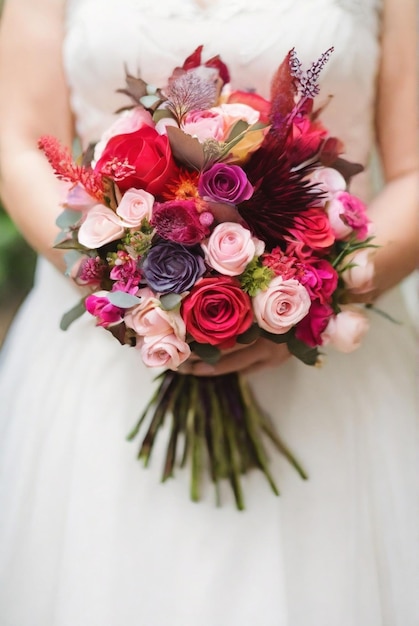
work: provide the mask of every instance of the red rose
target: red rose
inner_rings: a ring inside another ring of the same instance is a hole
[[[204,278],[199,281],[182,303],[182,316],[186,325],[187,332],[199,343],[208,343],[224,349],[233,347],[236,341],[237,336],[246,331],[251,325],[253,321],[253,314],[250,297],[242,290],[239,282],[235,279],[227,277]]]
[[[329,221],[328,216],[322,208],[311,208],[299,214],[294,221],[294,227],[288,231],[298,241],[302,242],[306,246],[316,251],[326,251],[335,242],[335,237]]]
[[[305,116],[293,119],[291,131],[287,138],[286,147],[287,154],[291,160],[292,166],[301,163],[315,155],[320,149],[325,139],[327,132],[320,122],[314,122]]]
[[[127,162],[136,170],[121,180],[116,180],[119,188],[124,192],[131,188],[143,189],[156,196],[160,196],[165,189],[167,184],[177,172],[177,167],[173,159],[168,138],[158,134],[154,128],[148,126],[144,126],[137,131],[114,136],[108,142],[102,154],[95,167],[95,172],[105,169],[107,164],[112,161]]]

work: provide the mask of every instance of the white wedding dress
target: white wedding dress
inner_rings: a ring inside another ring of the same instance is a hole
[[[415,340],[397,289],[380,301],[381,308],[402,322],[399,326],[371,312],[371,330],[362,347],[350,356],[330,352],[323,369],[310,368],[293,359],[279,369],[262,372],[251,379],[258,398],[274,418],[277,428],[307,469],[310,480],[303,482],[282,458],[273,455],[271,468],[282,491],[276,498],[261,474],[255,471],[244,479],[246,510],[238,513],[227,487],[223,492],[223,507],[216,508],[211,484],[206,486],[202,503],[189,501],[187,472],[179,471],[174,479],[161,485],[163,436],[147,470],[136,460],[137,445],[125,439],[152,390],[153,372],[145,369],[136,350],[121,346],[86,315],[65,332],[59,330],[60,315],[75,304],[79,296],[71,284],[44,261],[39,262],[35,287],[20,311],[3,351],[0,384],[1,437],[0,518],[0,626],[419,626],[418,441],[415,389]],[[64,58],[79,133],[85,144],[96,139],[126,99],[115,91],[124,85],[124,66],[158,86],[202,42],[206,59],[219,52],[230,68],[235,88],[254,88],[268,97],[270,77],[287,51],[294,46],[306,67],[331,45],[336,48],[323,73],[319,102],[334,94],[324,116],[325,124],[346,142],[348,159],[367,163],[373,141],[374,84],[379,58],[380,5],[374,0],[217,0],[199,3],[187,0],[68,0]],[[356,182],[357,193],[370,194],[370,176],[365,173]]]

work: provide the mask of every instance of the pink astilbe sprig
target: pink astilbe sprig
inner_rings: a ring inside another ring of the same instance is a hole
[[[77,164],[73,159],[70,151],[67,147],[62,145],[58,139],[49,135],[45,135],[40,138],[38,142],[38,146],[44,153],[55,173],[58,179],[68,182],[76,183],[80,183],[89,194],[100,202],[102,202],[104,197],[104,188],[102,176],[93,170],[84,166]]]

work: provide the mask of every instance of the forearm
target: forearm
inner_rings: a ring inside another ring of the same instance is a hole
[[[414,270],[419,264],[419,175],[418,171],[412,171],[389,182],[371,203],[369,212],[375,228],[375,238],[374,243],[380,246],[373,254],[373,258],[375,269],[374,293],[368,295],[374,298],[397,284]]]
[[[55,221],[61,210],[60,205],[60,184],[56,179],[44,155],[36,150],[29,147],[15,152],[4,150],[1,166],[0,193],[5,208],[29,244],[39,253],[47,258],[61,270],[64,270],[63,252],[53,248],[54,241],[58,231]]]

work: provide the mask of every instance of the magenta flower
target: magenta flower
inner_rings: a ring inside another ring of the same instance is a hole
[[[105,328],[113,324],[119,323],[122,319],[124,310],[111,304],[106,296],[106,292],[98,292],[98,294],[92,294],[86,298],[85,303],[86,310],[91,314],[97,318],[97,325]]]
[[[331,306],[327,304],[323,304],[318,300],[313,300],[307,315],[297,324],[295,334],[298,339],[311,347],[315,347],[323,344],[322,334],[325,330],[333,314],[333,310]]]
[[[207,225],[201,221],[200,216],[196,208],[195,200],[175,200],[154,205],[151,223],[162,238],[184,245],[193,245],[202,241],[209,233],[209,229]]]
[[[210,168],[202,173],[199,180],[198,190],[201,196],[217,202],[232,204],[238,204],[248,199],[252,196],[254,189],[242,168],[237,165],[229,165],[222,163],[216,163]]]
[[[117,290],[132,293],[136,292],[142,277],[141,273],[137,266],[137,262],[131,257],[122,251],[118,251],[116,262],[110,273],[110,278],[116,281],[113,287],[113,291]]]

